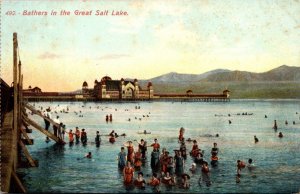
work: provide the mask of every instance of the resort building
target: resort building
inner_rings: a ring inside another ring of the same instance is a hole
[[[96,80],[95,80],[93,89],[88,88],[88,86],[87,81],[83,82],[82,88],[82,92],[83,96],[92,96],[96,98],[97,99],[137,99],[135,100],[141,99],[139,100],[146,99],[152,99],[154,95],[154,92],[153,87],[151,82],[148,82],[147,87],[146,89],[142,89],[138,82],[137,78],[132,81],[124,80],[123,78],[120,80],[113,80],[108,76],[104,76],[100,81]]]
[[[28,93],[42,93],[42,90],[38,87],[34,87],[33,89],[30,85],[28,88],[29,89],[23,89],[23,92]]]

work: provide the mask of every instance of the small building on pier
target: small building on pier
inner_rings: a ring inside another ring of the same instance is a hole
[[[41,88],[37,87],[31,88],[33,87],[29,86],[28,89],[23,89],[23,92],[28,93],[42,93],[42,92]]]

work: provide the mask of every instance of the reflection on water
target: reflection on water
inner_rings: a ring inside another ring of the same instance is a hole
[[[204,159],[210,162],[210,150],[214,142],[218,142],[219,152],[219,165],[213,168],[209,165],[211,171],[209,176],[203,175],[199,165],[196,173],[191,174],[188,170],[192,164],[192,160],[188,155],[185,166],[185,171],[189,173],[191,186],[189,190],[182,189],[177,186],[173,187],[159,186],[162,192],[172,193],[179,192],[190,193],[259,192],[298,192],[300,187],[300,173],[299,169],[300,159],[300,101],[273,101],[239,100],[226,103],[205,103],[155,102],[125,103],[93,103],[71,102],[35,103],[36,108],[51,106],[53,117],[59,115],[62,122],[66,124],[67,130],[74,129],[77,125],[80,129],[85,128],[88,136],[88,143],[85,147],[79,144],[61,146],[55,145],[53,141],[46,143],[44,135],[34,130],[31,135],[35,140],[35,144],[27,147],[34,158],[39,160],[39,168],[20,169],[25,185],[30,192],[124,192],[145,193],[154,192],[149,185],[144,191],[133,187],[127,188],[123,186],[123,178],[117,167],[117,156],[123,143],[129,140],[136,140],[145,139],[150,145],[154,138],[158,138],[160,145],[170,151],[170,155],[174,156],[173,150],[180,148],[177,140],[180,127],[185,127],[185,138],[197,139],[200,149],[205,150]],[[240,179],[240,183],[236,183],[236,160],[240,159],[246,162],[249,158],[253,158],[256,169],[251,171],[246,168],[242,170],[242,175]],[[119,134],[126,133],[127,137],[119,137],[114,144],[109,143],[107,136],[101,136],[102,141],[100,147],[96,147],[94,140],[97,129],[102,135],[109,134],[113,129]],[[150,166],[150,156],[152,148],[148,148],[148,159],[142,169],[146,180],[150,179],[152,172]],[[105,122],[106,114],[112,114],[113,122]],[[276,118],[279,129],[275,133],[272,127]],[[43,125],[43,120],[34,115],[33,119]],[[89,159],[83,157],[89,152],[92,152],[93,158]],[[285,138],[281,139],[277,137],[279,131],[283,132]],[[192,143],[186,142],[188,153],[191,149]],[[254,144],[254,134],[259,138],[259,143]],[[151,131],[151,134],[138,134],[144,130]],[[66,113],[60,112],[68,107],[69,111]],[[248,115],[241,115],[246,111]],[[289,124],[285,126],[285,119]],[[230,125],[227,120],[233,121]],[[134,143],[136,150],[138,144]],[[138,105],[141,109],[135,109]],[[295,121],[295,126],[291,123]],[[214,136],[219,133],[219,137]]]

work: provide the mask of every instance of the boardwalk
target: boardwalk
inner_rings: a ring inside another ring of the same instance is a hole
[[[28,166],[31,167],[38,167],[38,161],[33,159],[27,149],[26,145],[33,145],[33,141],[27,133],[30,133],[29,126],[33,127],[55,141],[59,144],[64,144],[64,141],[50,132],[46,130],[34,121],[28,117],[25,107],[26,108],[43,118],[48,120],[53,125],[59,125],[52,120],[44,117],[41,113],[37,111],[30,105],[24,104],[22,92],[22,83],[23,77],[21,73],[21,60],[17,58],[18,47],[17,34],[14,32],[13,39],[13,43],[14,47],[13,52],[13,61],[14,83],[12,88],[1,79],[1,145],[1,192],[21,192],[25,193],[26,189],[20,180],[17,174],[17,168]],[[27,165],[22,162],[22,154],[27,161]]]

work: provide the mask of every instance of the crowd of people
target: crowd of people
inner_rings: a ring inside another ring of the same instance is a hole
[[[197,141],[193,139],[193,145],[190,152],[188,154],[186,148],[184,135],[185,129],[180,127],[178,140],[179,148],[174,150],[174,156],[171,156],[170,152],[166,148],[162,148],[156,137],[151,145],[147,145],[146,141],[142,139],[138,142],[137,140],[124,142],[118,155],[118,168],[123,174],[124,184],[127,186],[134,186],[143,189],[148,185],[152,187],[155,191],[160,192],[159,188],[161,184],[172,187],[173,186],[177,186],[180,188],[189,189],[191,185],[189,181],[190,177],[189,173],[195,174],[198,168],[199,168],[203,174],[209,178],[210,169],[209,168],[208,162],[203,159],[204,153],[199,147]],[[147,151],[149,147],[152,147],[150,157],[150,166],[152,170],[152,176],[146,181],[143,174],[142,169],[145,166],[147,158]],[[211,150],[211,164],[213,168],[218,165],[218,156],[219,150],[216,143],[213,143],[213,146]],[[190,156],[193,161],[188,173],[185,170],[185,165],[188,155]],[[137,172],[136,178],[135,176],[135,172]],[[138,148],[135,150],[135,146]]]
[[[126,186],[133,186],[142,189],[146,189],[147,185],[152,187],[156,192],[160,191],[159,187],[163,184],[167,186],[177,186],[185,189],[189,189],[190,185],[189,181],[190,177],[189,173],[193,174],[197,172],[197,169],[200,169],[202,174],[209,178],[210,171],[209,162],[204,160],[204,152],[200,147],[197,140],[189,138],[186,141],[184,137],[185,130],[182,126],[179,130],[178,143],[179,143],[178,148],[173,150],[174,156],[170,153],[171,151],[161,147],[156,137],[151,145],[147,145],[147,140],[141,139],[140,141],[134,140],[125,142],[118,153],[118,167],[123,175],[123,181]],[[69,138],[69,144],[80,143],[86,145],[88,140],[86,132],[84,128],[80,130],[77,126],[74,131],[71,129],[67,132],[63,123],[59,121],[59,116],[56,116],[53,120],[53,129],[54,135],[63,139],[65,134],[67,134]],[[242,170],[247,167],[250,171],[254,169],[253,159],[249,158],[248,160],[248,164],[241,160],[237,160],[236,169],[236,182],[239,184]],[[218,156],[219,152],[218,144],[214,141],[210,154],[210,164],[212,168],[218,166],[219,158]],[[152,170],[152,174],[149,180],[145,180],[144,175],[142,171],[150,155],[150,166]],[[100,146],[101,142],[101,136],[99,131],[96,131],[95,142],[96,146]],[[185,170],[185,164],[188,157],[190,157],[193,162],[187,173]],[[113,143],[118,134],[113,131],[109,134],[109,141]],[[50,107],[43,112],[43,117],[51,119]],[[185,142],[193,142],[193,144],[189,153],[187,149]],[[49,120],[45,119],[45,129],[49,131],[50,125]],[[278,127],[276,119],[274,122],[273,129],[277,132]],[[106,115],[106,121],[112,121],[112,115]],[[258,137],[254,134],[254,142],[256,145],[259,141]],[[91,151],[84,157],[88,158],[92,158]],[[282,139],[283,135],[282,132],[279,132],[278,137]],[[150,146],[152,149],[149,156],[147,151]],[[231,120],[229,120],[229,124],[232,124]],[[215,137],[220,137],[217,133]],[[287,120],[284,124],[288,125]],[[264,118],[268,118],[266,114]],[[145,129],[144,134],[147,134]]]

